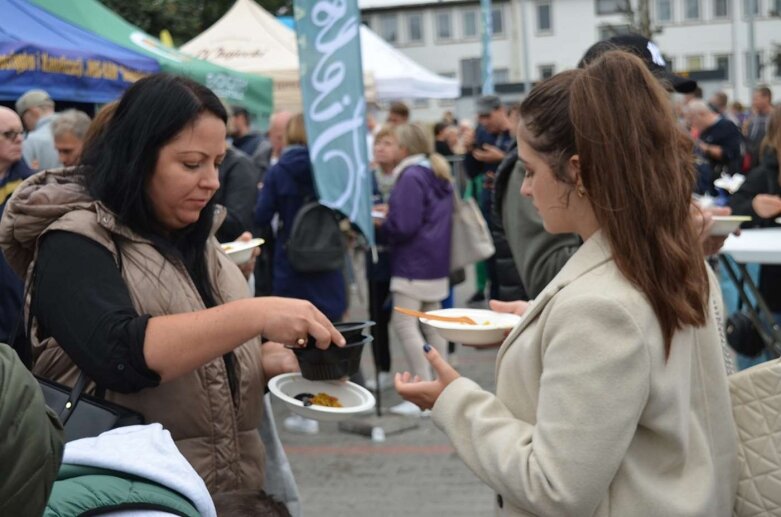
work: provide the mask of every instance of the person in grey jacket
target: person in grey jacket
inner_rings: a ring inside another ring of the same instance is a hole
[[[509,179],[503,192],[496,196],[503,198],[501,216],[505,234],[523,284],[530,298],[535,298],[563,267],[579,248],[582,242],[576,234],[560,234],[554,235],[545,231],[541,218],[529,199],[518,194],[525,175],[523,165],[519,163]],[[587,50],[579,65],[580,69],[607,51],[618,49],[625,50],[634,54],[641,58],[651,72],[668,88],[680,93],[686,93],[696,88],[696,82],[667,72],[664,68],[664,63],[658,48],[653,42],[641,36],[629,34],[616,36],[604,41],[600,41]]]
[[[23,155],[25,160],[32,169],[39,170],[58,167],[62,165],[54,142],[54,137],[51,125],[55,117],[53,101],[47,92],[38,89],[28,91],[19,98],[15,104],[16,111],[22,119],[24,126],[28,133],[23,145]]]

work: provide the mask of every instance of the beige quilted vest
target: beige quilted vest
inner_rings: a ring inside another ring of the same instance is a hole
[[[179,449],[203,479],[211,493],[240,489],[261,489],[264,477],[264,450],[257,429],[262,417],[264,382],[261,366],[261,342],[256,338],[234,349],[237,393],[231,396],[225,362],[219,358],[180,378],[133,394],[124,394],[108,391],[106,399],[141,412],[148,423],[159,422],[170,431]],[[70,184],[64,192],[61,184],[73,182],[68,171],[55,171],[46,178],[25,182],[20,195],[30,199],[18,199],[10,205],[10,220],[3,220],[2,245],[18,272],[36,255],[32,245],[47,231],[64,230],[88,237],[106,248],[116,257],[115,239],[122,250],[122,274],[138,314],[156,316],[196,311],[205,308],[198,292],[182,264],[175,264],[163,258],[148,241],[117,222],[113,214],[97,202],[84,202],[84,192]],[[225,303],[248,296],[247,284],[238,269],[219,248],[217,241],[212,237],[207,245],[207,263],[217,303]],[[73,386],[79,370],[52,338],[39,340],[33,322],[34,373]],[[47,219],[38,212],[57,209],[58,217],[41,231],[41,222]],[[10,232],[16,236],[15,247],[7,248]],[[24,234],[31,230],[38,233],[38,239],[30,240]],[[40,190],[40,183],[49,183],[48,190]],[[214,219],[221,221],[225,214],[219,212]],[[61,208],[69,201],[71,210]],[[31,263],[26,272],[33,271]]]

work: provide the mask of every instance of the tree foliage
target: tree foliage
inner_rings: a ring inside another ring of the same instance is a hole
[[[190,40],[208,28],[222,16],[233,4],[235,0],[134,0],[130,2],[126,0],[99,0],[106,6],[133,24],[138,26],[148,33],[157,37],[163,29],[167,29],[171,34],[177,46]],[[283,14],[291,9],[292,0],[254,0],[260,5],[273,14],[279,13]]]

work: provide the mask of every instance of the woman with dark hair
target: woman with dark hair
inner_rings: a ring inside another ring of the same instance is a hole
[[[0,244],[16,272],[26,276],[34,363],[33,371],[40,376],[71,385],[82,371],[106,399],[142,413],[148,422],[161,422],[171,433],[178,447],[213,492],[263,487],[264,451],[257,430],[260,420],[265,379],[298,368],[293,354],[279,343],[302,345],[311,334],[321,347],[344,341],[325,316],[306,301],[249,297],[245,278],[220,248],[213,234],[225,215],[211,199],[219,186],[218,169],[225,153],[226,112],[212,91],[186,78],[160,74],[141,79],[127,90],[111,117],[85,148],[81,167],[45,171],[24,182],[10,204],[0,225]],[[278,342],[264,344],[262,355],[259,336]]]
[[[722,310],[718,283],[707,267],[690,210],[694,174],[690,142],[675,127],[675,119],[665,91],[637,56],[613,50],[581,69],[561,73],[535,87],[524,102],[517,136],[519,155],[527,170],[520,193],[531,198],[549,233],[576,232],[585,242],[525,312],[498,352],[495,396],[462,377],[428,346],[425,353],[439,374],[437,380],[425,382],[397,373],[396,387],[403,397],[431,410],[435,424],[446,432],[468,466],[498,493],[497,503],[503,515],[660,516],[731,516],[737,485],[737,438],[732,416],[719,325]]]

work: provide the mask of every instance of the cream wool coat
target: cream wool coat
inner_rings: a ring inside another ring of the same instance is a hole
[[[529,308],[522,322],[512,331],[499,350],[496,369],[496,395],[485,391],[469,379],[459,378],[444,390],[432,410],[433,421],[449,436],[459,454],[475,474],[497,492],[497,514],[510,516],[715,517],[731,515],[738,477],[737,444],[718,329],[714,319],[714,302],[721,294],[711,277],[710,319],[704,328],[687,327],[674,334],[670,355],[666,363],[660,326],[646,298],[624,278],[613,261],[606,238],[598,231],[579,250]]]

